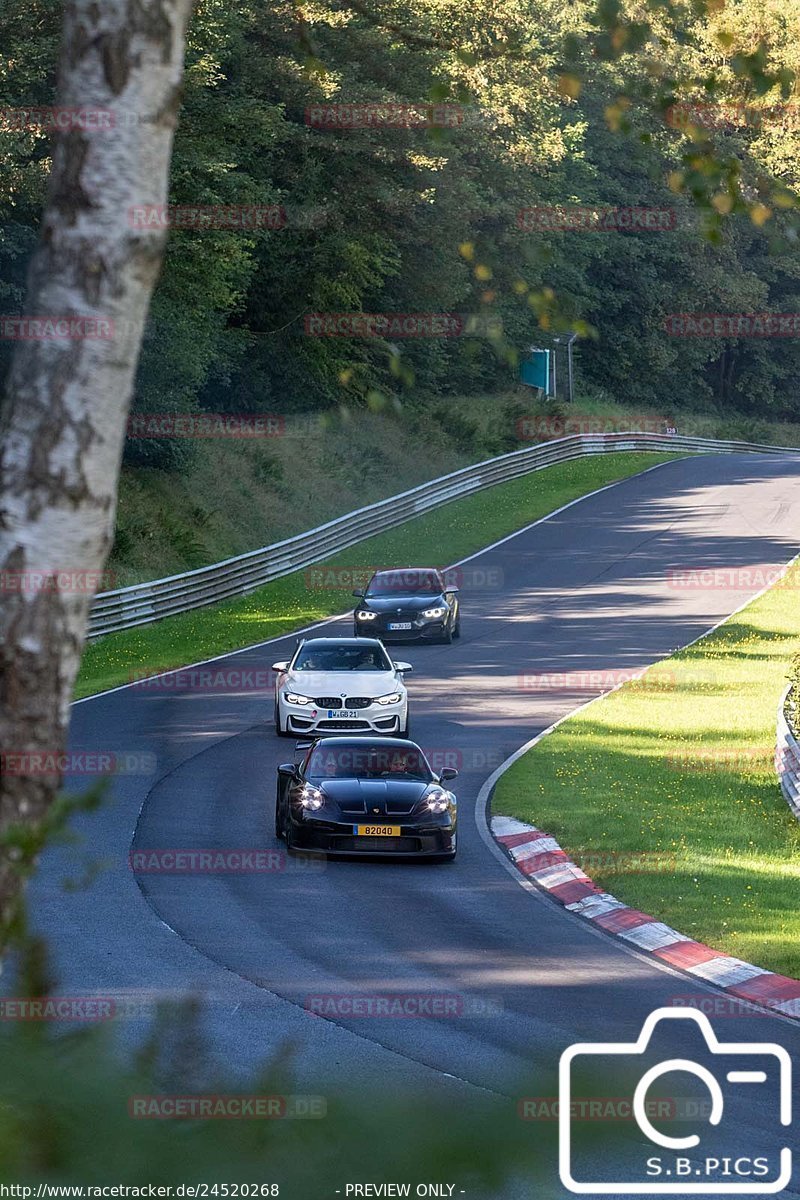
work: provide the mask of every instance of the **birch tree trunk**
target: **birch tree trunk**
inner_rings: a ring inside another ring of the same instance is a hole
[[[191,0],[66,0],[57,99],[58,110],[84,110],[91,118],[55,135],[49,194],[40,239],[30,267],[26,310],[30,317],[87,318],[95,325],[74,324],[66,338],[31,337],[18,341],[0,416],[0,752],[0,938],[18,914],[20,890],[14,855],[1,836],[19,823],[36,829],[56,795],[61,778],[43,774],[35,756],[64,750],[69,722],[69,706],[84,639],[90,603],[112,541],[121,451],[144,321],[163,255],[165,234],[133,228],[128,216],[132,206],[166,204],[170,160],[183,71],[184,41]]]

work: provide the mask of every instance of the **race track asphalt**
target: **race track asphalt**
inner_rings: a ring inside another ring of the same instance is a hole
[[[287,1041],[295,1046],[298,1090],[326,1094],[356,1092],[380,1080],[459,1103],[542,1095],[535,1081],[551,1080],[561,1050],[576,1040],[631,1041],[649,1012],[703,986],[646,960],[520,884],[483,837],[473,809],[482,781],[515,749],[594,694],[574,682],[577,672],[641,669],[689,642],[745,602],[758,587],[679,588],[670,580],[670,569],[776,566],[786,562],[799,550],[800,460],[754,455],[712,455],[675,460],[614,485],[482,553],[463,566],[463,638],[451,645],[395,646],[394,657],[411,661],[412,736],[427,749],[459,765],[460,851],[453,865],[335,862],[265,873],[180,876],[130,873],[128,851],[158,848],[279,848],[271,830],[276,764],[292,758],[292,742],[273,735],[271,696],[250,687],[129,687],[78,703],[73,710],[72,748],[155,755],[153,771],[116,778],[112,803],[75,823],[84,845],[48,852],[31,892],[34,920],[51,940],[61,992],[103,994],[124,988],[207,995],[206,1029],[219,1058],[243,1071]],[[456,994],[472,1006],[467,1015],[441,1019],[319,1018],[306,1010],[312,994],[386,992]],[[731,1146],[745,1134],[768,1154],[784,1143],[769,1088],[730,1102]],[[726,1041],[772,1040],[798,1054],[800,1026],[767,1016],[723,1022]],[[292,652],[294,635],[218,660],[215,669],[263,669]],[[89,887],[65,893],[61,881],[80,872],[83,853],[103,866]],[[520,687],[525,674],[573,676],[544,690]],[[663,1052],[680,1053],[680,1034],[670,1029],[661,1036]],[[331,623],[324,631],[350,633],[350,620]]]

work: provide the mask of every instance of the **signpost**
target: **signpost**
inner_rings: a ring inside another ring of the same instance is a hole
[[[520,369],[520,380],[526,385],[540,389],[548,397],[558,397],[557,365],[558,347],[566,344],[567,352],[567,402],[572,403],[574,396],[573,347],[578,335],[569,333],[562,336],[553,337],[554,346],[552,350],[538,348],[533,346],[529,347],[527,357],[523,359]]]
[[[550,382],[550,367],[551,351],[530,346],[528,356],[522,362],[520,370],[521,381],[527,385],[538,388],[544,392],[547,396],[551,395]]]

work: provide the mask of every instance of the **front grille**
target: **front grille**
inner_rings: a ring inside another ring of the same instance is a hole
[[[420,850],[420,839],[413,837],[363,837],[336,837],[331,840],[331,851],[342,850],[359,850],[365,852],[385,852],[389,851],[411,853]]]
[[[347,697],[344,703],[344,707],[351,709],[360,709],[368,707],[374,702],[371,697]]]
[[[357,730],[370,729],[370,725],[368,721],[346,719],[344,720],[322,720],[318,722],[316,728],[319,730]]]
[[[339,697],[317,697],[315,700],[315,704],[320,708],[340,709],[342,706],[342,699]]]

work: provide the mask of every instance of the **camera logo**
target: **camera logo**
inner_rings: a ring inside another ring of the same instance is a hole
[[[707,1017],[697,1010],[662,1008],[651,1013],[645,1021],[637,1041],[629,1043],[583,1043],[570,1046],[561,1056],[559,1068],[559,1170],[562,1183],[570,1192],[582,1194],[736,1194],[743,1195],[774,1194],[786,1188],[792,1176],[792,1153],[788,1147],[758,1156],[724,1153],[721,1147],[741,1144],[741,1130],[725,1129],[726,1104],[732,1090],[723,1085],[770,1089],[766,1094],[775,1098],[780,1126],[791,1125],[791,1059],[785,1048],[773,1043],[720,1043]],[[585,1165],[591,1175],[591,1154],[580,1155],[580,1131],[574,1114],[581,1109],[575,1087],[584,1088],[581,1078],[607,1080],[615,1066],[616,1074],[630,1072],[633,1117],[649,1145],[626,1148],[625,1173],[629,1170],[639,1178],[619,1181],[609,1179],[606,1154],[602,1179],[583,1178]],[[677,1119],[696,1123],[699,1116],[707,1122],[706,1133],[728,1139],[719,1145],[701,1146],[701,1137],[693,1132],[680,1136],[657,1129],[649,1115],[648,1092],[664,1075],[697,1089],[699,1079],[706,1097],[701,1105],[694,1099],[677,1097]],[[658,1058],[652,1039],[658,1023],[682,1021],[681,1032],[703,1039],[706,1047],[698,1054],[708,1065],[686,1058]]]

